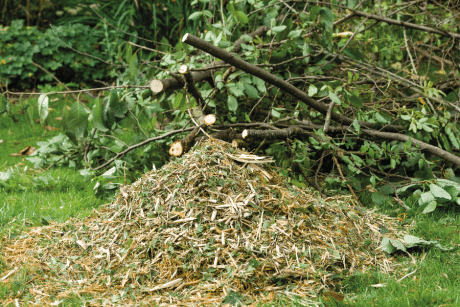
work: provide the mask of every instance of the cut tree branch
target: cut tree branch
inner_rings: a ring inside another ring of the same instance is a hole
[[[236,67],[237,68],[262,79],[267,82],[278,87],[294,97],[294,98],[304,102],[312,108],[318,111],[324,115],[326,115],[328,110],[328,106],[310,97],[306,93],[287,82],[254,65],[251,64],[226,51],[219,48],[191,34],[187,33],[183,37],[182,41],[208,53]],[[337,113],[332,113],[331,115],[332,119],[339,123],[352,124],[354,119],[345,116]],[[376,128],[378,124],[361,121],[357,121],[361,126],[369,128]],[[405,127],[388,125],[384,128],[396,131],[401,130]]]
[[[184,84],[177,80],[172,78],[166,79],[153,79],[150,83],[150,87],[154,94],[160,94],[164,92],[172,91],[177,90],[183,88]],[[218,69],[222,68],[222,63],[214,63],[201,68],[205,70],[195,71],[191,71],[192,78],[195,82],[199,82],[206,81],[213,82],[213,72]],[[253,38],[257,35],[258,36],[263,36],[268,30],[267,26],[262,26],[247,35]],[[241,45],[245,40],[240,38],[233,44],[234,48],[233,48],[232,52],[237,53],[241,50]],[[213,67],[216,66],[216,68]]]

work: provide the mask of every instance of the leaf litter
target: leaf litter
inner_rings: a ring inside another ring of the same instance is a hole
[[[318,293],[332,289],[354,271],[364,271],[376,268],[384,272],[393,272],[398,265],[385,255],[378,244],[384,236],[393,240],[407,233],[397,219],[356,207],[349,196],[321,198],[318,193],[290,185],[279,175],[270,158],[258,157],[233,148],[227,143],[213,139],[204,141],[187,154],[170,162],[160,169],[148,172],[133,184],[123,187],[113,202],[98,208],[93,215],[82,219],[73,218],[63,223],[50,222],[49,226],[33,227],[14,239],[4,236],[1,240],[1,252],[8,269],[0,282],[12,282],[18,268],[27,267],[29,272],[29,293],[16,297],[3,298],[3,306],[16,302],[34,305],[56,304],[68,297],[79,297],[90,306],[133,306],[157,304],[162,305],[218,305],[224,303],[249,305],[274,299],[275,294],[295,295],[306,305],[313,305]]]

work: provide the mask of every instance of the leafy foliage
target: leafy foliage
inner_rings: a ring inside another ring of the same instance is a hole
[[[348,193],[350,187],[358,192],[373,191],[370,202],[379,205],[392,203],[401,196],[405,207],[421,206],[426,214],[438,206],[457,203],[457,188],[440,184],[444,171],[444,160],[415,146],[413,140],[419,140],[453,154],[460,149],[460,133],[457,110],[449,105],[457,100],[458,90],[449,85],[449,76],[458,77],[458,71],[435,60],[428,60],[422,57],[415,64],[413,58],[421,47],[406,41],[430,43],[435,34],[437,47],[452,44],[450,37],[402,27],[400,25],[356,18],[341,20],[347,13],[346,8],[339,5],[293,4],[292,11],[282,4],[260,0],[230,1],[222,9],[218,1],[197,1],[152,5],[139,1],[139,6],[154,14],[156,22],[169,29],[170,33],[179,33],[186,29],[219,47],[232,51],[234,42],[241,38],[240,57],[249,62],[258,64],[278,77],[304,89],[312,99],[334,104],[333,112],[346,115],[354,119],[349,127],[324,133],[325,114],[281,92],[256,76],[240,71],[232,75],[223,83],[224,70],[213,71],[213,77],[218,94],[208,99],[212,89],[209,83],[197,83],[198,88],[210,107],[219,115],[219,124],[265,123],[278,129],[308,123],[309,136],[286,140],[267,141],[257,149],[276,158],[284,173],[293,184],[304,186],[320,179],[322,192],[334,190],[340,193]],[[166,144],[172,142],[172,137],[160,138],[165,132],[186,127],[190,122],[185,95],[182,91],[153,95],[148,89],[115,89],[92,101],[89,113],[75,103],[69,111],[64,110],[66,135],[73,141],[58,163],[96,169],[111,158],[119,164],[115,168],[120,177],[123,168],[140,171],[161,166],[168,158]],[[119,86],[145,84],[151,79],[169,78],[168,72],[175,72],[184,63],[192,70],[208,64],[213,58],[181,42],[170,45],[166,36],[152,53],[120,43],[125,34],[109,29],[104,22],[104,31],[94,30],[108,58],[116,57],[125,68],[113,67],[109,72]],[[452,12],[440,11],[440,6],[430,5],[425,8],[407,7],[393,14],[394,1],[388,1],[377,9],[369,0],[356,7],[357,1],[348,1],[348,7],[355,7],[360,12],[372,14],[378,9],[390,18],[421,24],[429,24],[423,12],[444,14],[449,25],[455,20],[448,18]],[[107,20],[125,31],[125,20],[146,20],[144,14],[132,9],[136,3],[124,1]],[[377,129],[385,130],[388,125],[398,126],[409,139],[405,141],[375,138],[365,133],[361,121],[375,124]],[[75,25],[57,29],[62,34],[73,29],[74,33],[87,33],[84,27]],[[129,150],[132,146],[150,138],[159,138],[142,149]],[[253,38],[247,34],[262,25],[268,27],[266,32]],[[145,23],[135,22],[134,33],[148,33]],[[410,195],[403,192],[408,183],[421,192]],[[337,156],[345,180],[338,176],[337,165],[331,156]],[[49,163],[49,155],[39,151],[40,163]],[[150,67],[141,65],[161,56],[160,60]],[[175,4],[182,6],[176,17],[171,14]],[[448,164],[453,175],[459,171],[457,165]],[[100,5],[99,12],[104,15],[107,8]],[[89,44],[77,48],[89,52]],[[454,60],[458,55],[453,51],[449,54]],[[119,47],[116,56],[112,46]],[[17,22],[12,28],[21,28]]]
[[[0,79],[9,79],[19,85],[28,86],[34,82],[49,82],[53,80],[49,74],[39,69],[34,63],[55,74],[65,82],[78,80],[92,84],[94,79],[106,80],[106,64],[67,48],[66,45],[92,55],[98,55],[99,43],[102,39],[102,31],[79,24],[69,24],[49,29],[42,33],[35,27],[24,27],[24,20],[14,20],[10,27],[0,27]]]

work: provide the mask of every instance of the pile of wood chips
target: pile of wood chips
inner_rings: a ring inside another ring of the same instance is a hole
[[[8,304],[57,305],[67,297],[80,297],[89,306],[137,306],[141,304],[152,305],[216,305],[241,300],[248,305],[269,300],[280,294],[296,296],[306,304],[312,304],[318,294],[333,287],[351,273],[376,268],[388,273],[396,268],[378,247],[383,235],[392,238],[400,237],[405,232],[398,225],[398,220],[354,207],[349,196],[324,198],[306,188],[301,189],[286,183],[268,158],[254,156],[231,148],[230,144],[216,140],[207,140],[190,152],[166,165],[161,169],[147,173],[132,185],[122,188],[115,201],[100,208],[84,220],[72,219],[64,223],[52,223],[48,226],[30,228],[26,233],[14,239],[5,236],[1,240],[1,256],[8,267],[0,277],[1,283],[10,283],[27,268],[29,292],[18,297],[12,297],[0,302],[3,307]]]

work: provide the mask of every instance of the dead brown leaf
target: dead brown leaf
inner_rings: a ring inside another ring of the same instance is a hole
[[[345,296],[341,294],[335,292],[329,291],[328,292],[324,292],[323,295],[326,301],[334,301],[341,302],[343,301]]]
[[[32,146],[27,146],[27,147],[23,149],[17,153],[10,154],[10,156],[23,156],[30,155],[34,152],[36,151],[36,147]]]
[[[53,119],[60,121],[61,121],[64,119],[61,117],[57,117]]]
[[[59,130],[60,129],[55,127],[49,126],[48,125],[44,127],[46,128],[45,129],[49,131],[55,130]]]

